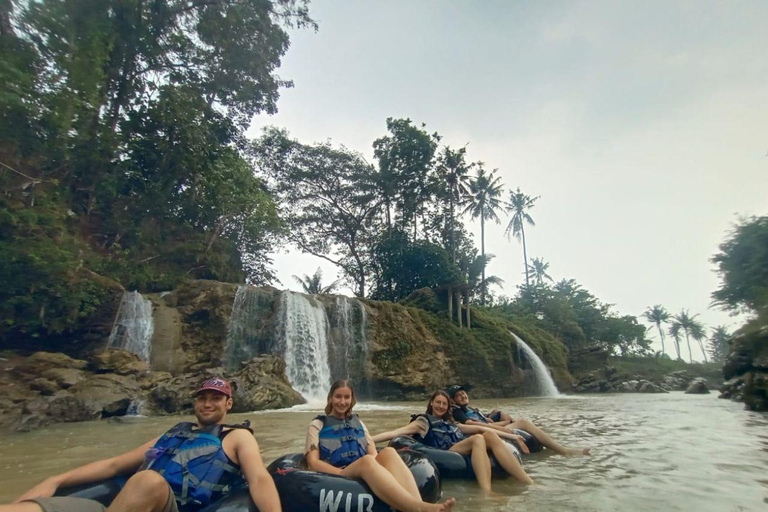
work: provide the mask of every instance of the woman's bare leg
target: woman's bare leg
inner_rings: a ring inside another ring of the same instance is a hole
[[[359,478],[365,481],[380,499],[392,507],[403,512],[447,512],[451,510],[455,502],[453,497],[442,503],[434,504],[423,502],[420,498],[416,498],[400,485],[393,475],[371,455],[366,455],[343,469],[341,475],[350,478]]]
[[[508,428],[525,430],[537,438],[542,445],[562,455],[589,455],[591,449],[587,447],[580,449],[571,449],[563,446],[556,441],[548,434],[529,420],[525,419],[520,419],[508,425]]]
[[[479,435],[474,435],[453,445],[449,450],[465,455],[470,455],[472,465],[478,484],[484,491],[489,492],[491,489],[491,464],[488,456],[486,443],[484,438]]]
[[[391,473],[401,486],[413,496],[421,500],[421,496],[418,487],[412,473],[403,461],[394,448],[388,447],[380,451],[376,457],[376,461],[384,467]]]
[[[533,484],[532,480],[527,474],[518,460],[513,453],[512,449],[494,432],[486,432],[482,434],[485,439],[488,448],[505,471],[523,483],[528,484]]]

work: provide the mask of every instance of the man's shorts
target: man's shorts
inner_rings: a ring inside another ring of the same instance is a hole
[[[489,416],[489,417],[493,422],[497,422],[501,421],[501,411],[495,411],[494,413]]]
[[[107,509],[100,503],[96,501],[82,498],[68,497],[53,497],[49,498],[39,498],[28,500],[36,503],[41,507],[44,512],[105,512]],[[169,489],[169,497],[162,512],[180,512],[173,494]]]

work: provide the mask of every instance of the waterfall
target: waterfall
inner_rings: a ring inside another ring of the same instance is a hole
[[[245,285],[238,287],[234,300],[232,313],[229,320],[223,358],[224,367],[235,370],[242,361],[247,361],[261,353],[267,352],[265,326],[269,315],[265,314],[265,310],[271,309],[274,298],[270,293],[266,293],[253,287]]]
[[[538,389],[539,396],[556,397],[559,393],[551,376],[547,368],[534,351],[519,337],[515,333],[509,332],[516,339],[518,350],[521,350],[530,364],[534,372]]]
[[[109,337],[107,347],[121,349],[131,352],[139,356],[143,361],[149,361],[150,349],[150,342],[153,332],[152,306],[150,301],[145,299],[136,291],[130,292],[126,291],[122,297],[116,319]]]
[[[313,298],[299,293],[287,291],[281,295],[281,318],[284,335],[284,357],[286,364],[286,375],[293,388],[302,394],[306,399],[324,401],[331,383],[331,373],[329,363],[328,343],[329,339],[329,325],[324,306]]]
[[[368,353],[368,346],[366,334],[367,315],[364,304],[359,300],[338,296],[330,309],[329,322],[330,322],[332,342],[329,347],[329,360],[331,364],[331,373],[333,380],[341,378],[350,378],[359,382],[364,378]]]

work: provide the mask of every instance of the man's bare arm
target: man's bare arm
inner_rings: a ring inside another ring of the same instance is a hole
[[[157,439],[156,438],[130,451],[118,456],[93,462],[69,471],[48,478],[35,486],[16,499],[14,503],[36,498],[49,497],[54,495],[57,489],[82,484],[92,483],[111,478],[118,475],[135,472],[143,463],[146,451],[153,446]]]
[[[236,436],[234,448],[236,461],[239,465],[244,476],[249,486],[249,491],[252,499],[261,512],[281,512],[281,505],[279,496],[272,477],[268,472],[263,462],[257,441],[248,430],[239,429],[228,435]]]

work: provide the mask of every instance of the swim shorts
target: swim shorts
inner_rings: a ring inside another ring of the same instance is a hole
[[[107,509],[100,503],[94,500],[72,497],[52,497],[50,498],[39,498],[28,500],[36,503],[42,508],[44,512],[105,512]],[[180,512],[173,494],[169,490],[169,497],[162,512]]]

